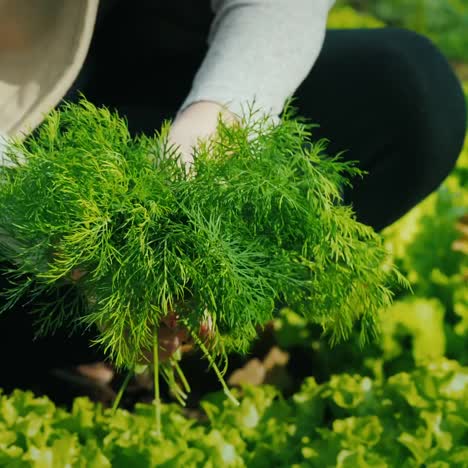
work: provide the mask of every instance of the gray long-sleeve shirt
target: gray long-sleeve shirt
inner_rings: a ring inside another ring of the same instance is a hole
[[[255,101],[255,107],[269,114],[278,115],[281,111],[287,98],[292,95],[313,67],[322,46],[325,33],[327,16],[334,0],[211,0],[215,16],[208,39],[209,50],[195,77],[191,91],[182,105],[182,109],[195,102],[205,100],[218,102],[224,104],[233,112],[240,115],[247,105]]]

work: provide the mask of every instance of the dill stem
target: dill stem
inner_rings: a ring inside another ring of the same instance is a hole
[[[161,436],[161,402],[160,397],[159,374],[159,350],[158,333],[158,329],[155,325],[153,332],[153,367],[154,389],[155,420],[156,428],[156,432],[157,436]]]
[[[229,389],[215,361],[208,350],[203,342],[188,324],[186,321],[185,324],[192,338],[196,344],[203,353],[216,375],[221,385],[226,396],[235,406],[239,406],[239,402],[234,396]]]
[[[128,372],[123,382],[113,403],[112,410],[112,414],[116,414],[115,413],[118,407],[119,406],[124,393],[129,383],[131,378],[133,375],[133,371],[128,371]]]
[[[179,378],[180,378],[182,385],[184,388],[185,392],[190,393],[191,389],[189,384],[184,374],[177,361],[173,361],[173,366],[175,369]]]

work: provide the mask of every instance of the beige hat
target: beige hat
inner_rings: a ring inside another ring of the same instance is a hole
[[[72,85],[82,66],[86,56],[94,29],[99,0],[0,0],[0,134],[22,138],[40,124],[47,113],[58,104]]]

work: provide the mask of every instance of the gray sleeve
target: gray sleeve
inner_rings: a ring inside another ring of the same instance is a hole
[[[225,105],[233,112],[241,116],[243,108],[255,100],[255,108],[274,116],[280,114],[287,98],[293,94],[310,71],[317,58],[323,43],[328,12],[335,0],[212,0],[212,6],[215,13],[208,40],[209,49],[194,79],[191,91],[180,109],[182,109],[195,102],[204,100],[217,102]]]

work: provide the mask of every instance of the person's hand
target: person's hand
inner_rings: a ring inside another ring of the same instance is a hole
[[[215,102],[207,101],[201,101],[192,104],[179,113],[172,125],[169,135],[169,142],[177,147],[181,155],[181,161],[186,169],[189,173],[193,164],[194,150],[200,140],[211,139],[216,133],[219,116],[227,124],[234,124],[239,122],[238,118],[225,107]],[[179,350],[185,351],[192,346],[192,342],[187,331],[178,323],[177,314],[173,313],[163,323],[159,331],[159,347],[160,357],[163,361],[168,359]],[[212,323],[208,320],[200,324],[199,335],[202,339],[209,338],[212,332]]]
[[[186,352],[192,349],[194,344],[189,332],[181,323],[179,317],[176,313],[172,313],[163,319],[158,331],[159,355],[159,359],[164,362],[170,359],[178,351]],[[196,335],[204,342],[208,341],[213,338],[213,324],[208,313],[200,325]],[[146,360],[151,362],[153,357],[152,350],[145,353]]]
[[[163,319],[158,331],[159,359],[164,362],[171,358],[174,354],[180,350],[185,351],[191,347],[191,340],[188,331],[181,327],[179,322],[178,317],[175,313],[171,313],[169,316]],[[148,350],[145,356],[148,361],[152,361],[153,355],[152,350]]]
[[[238,122],[237,117],[226,108],[220,104],[209,101],[201,101],[192,104],[179,113],[172,125],[169,136],[169,142],[178,147],[181,154],[181,161],[189,172],[193,161],[193,149],[197,144],[199,140],[204,140],[213,137],[216,133],[219,115],[225,123],[229,124]]]

